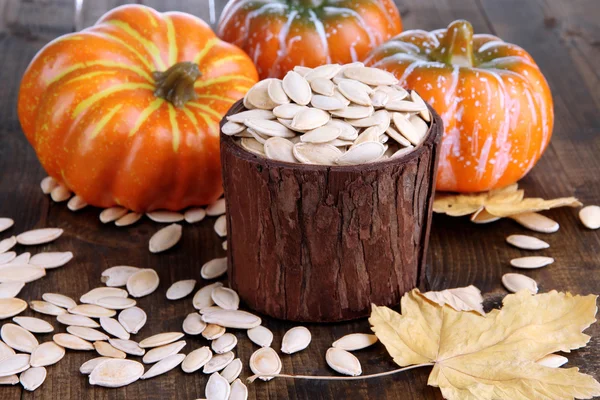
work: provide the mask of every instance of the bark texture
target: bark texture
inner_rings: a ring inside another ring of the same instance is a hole
[[[358,166],[321,166],[283,163],[255,156],[238,146],[231,137],[221,134],[221,153],[225,194],[227,203],[229,282],[249,307],[257,311],[280,319],[309,322],[332,322],[363,317],[369,314],[371,303],[382,305],[397,305],[402,294],[416,286],[421,268],[424,264],[429,234],[439,143],[443,129],[439,116],[431,109],[434,117],[430,133],[424,143],[407,156],[389,161]],[[244,107],[237,102],[229,114],[241,111]]]

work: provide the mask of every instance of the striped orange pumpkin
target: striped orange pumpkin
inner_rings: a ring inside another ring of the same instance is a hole
[[[96,25],[81,32],[65,35],[46,45],[35,57],[25,72],[19,93],[18,112],[22,127],[46,172],[92,205],[103,207],[119,205],[138,211],[161,209],[177,210],[192,205],[208,204],[222,194],[219,151],[219,121],[235,101],[242,97],[258,78],[254,64],[242,50],[217,38],[208,25],[194,16],[178,12],[160,13],[146,6],[128,5],[114,9],[103,16]]]
[[[221,16],[218,29],[219,37],[243,48],[255,62],[261,79],[269,77],[281,78],[296,65],[315,67],[328,63],[338,63],[343,64],[355,61],[361,61],[371,49],[402,31],[402,25],[400,15],[393,0],[276,0],[266,1],[244,0],[229,0]]]

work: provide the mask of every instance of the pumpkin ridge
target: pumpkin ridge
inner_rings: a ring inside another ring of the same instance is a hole
[[[128,137],[135,135],[140,128],[143,123],[158,109],[159,109],[166,100],[159,98],[155,98],[147,107],[143,109],[135,123],[133,127],[129,132]]]
[[[154,88],[152,85],[144,83],[122,83],[120,84],[114,85],[87,98],[79,102],[75,108],[72,114],[72,118],[76,118],[83,112],[84,112],[90,108],[97,102],[113,94],[118,93],[124,91],[142,89],[147,89],[153,92]]]
[[[107,32],[102,31],[99,29],[93,29],[95,30],[89,30],[87,33],[101,37],[108,39],[106,40],[111,40],[116,43],[118,43],[131,52],[142,62],[147,69],[148,72],[151,72],[154,66],[138,51],[132,46],[127,43],[123,40],[118,37],[111,34]],[[98,26],[100,28],[103,26]]]
[[[114,26],[120,29],[135,40],[141,43],[147,51],[154,61],[155,70],[166,70],[167,68],[161,56],[161,52],[157,45],[151,41],[143,37],[141,33],[140,33],[132,27],[126,22],[119,20],[114,19],[105,21],[103,23]]]

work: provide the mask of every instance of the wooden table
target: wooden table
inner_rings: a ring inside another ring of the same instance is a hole
[[[2,58],[0,112],[0,216],[14,217],[16,224],[9,234],[37,227],[57,226],[65,229],[65,233],[56,243],[32,249],[34,253],[51,249],[74,251],[75,259],[65,267],[49,272],[47,277],[25,287],[20,296],[26,300],[39,299],[44,292],[58,292],[77,298],[86,291],[100,285],[100,273],[110,266],[126,264],[157,269],[161,279],[159,291],[138,301],[149,317],[148,324],[136,338],[141,338],[163,331],[180,330],[185,314],[194,311],[190,299],[167,301],[163,293],[176,280],[199,277],[199,268],[205,261],[225,254],[209,220],[193,226],[185,226],[183,240],[175,249],[160,255],[151,255],[147,249],[148,239],[159,226],[148,219],[126,230],[99,223],[97,209],[86,209],[77,213],[70,212],[64,204],[53,204],[38,188],[44,173],[20,129],[16,109],[19,79],[36,52],[48,41],[60,35],[91,24],[106,10],[122,3],[116,0],[88,0],[78,18],[74,18],[75,6],[72,0],[0,0],[0,53]],[[466,18],[472,22],[476,31],[496,34],[527,49],[537,61],[550,83],[555,99],[556,121],[553,141],[539,164],[521,183],[529,196],[553,197],[574,195],[587,204],[600,202],[600,61],[600,8],[594,0],[400,0],[399,5],[406,28],[434,29],[443,27],[456,18]],[[509,259],[528,253],[510,247],[503,241],[509,233],[528,233],[509,220],[483,226],[472,225],[468,220],[435,216],[428,259],[420,289],[441,289],[474,284],[484,292],[487,307],[497,306],[506,293],[500,282],[501,275],[511,271]],[[31,394],[19,386],[0,388],[0,399],[193,399],[203,397],[207,378],[203,373],[185,374],[179,370],[120,389],[93,388],[78,371],[80,365],[94,354],[70,351],[61,362],[48,368],[48,378],[41,388]],[[560,232],[549,235],[538,235],[551,244],[551,248],[543,253],[557,259],[553,266],[526,273],[539,282],[541,292],[554,289],[582,294],[600,293],[600,231],[588,231],[579,223],[575,209],[560,209],[545,213],[561,224]],[[249,385],[250,399],[440,399],[439,390],[426,385],[429,370],[423,369],[384,378],[346,383],[280,380]],[[351,332],[369,332],[368,321],[329,325],[309,325],[314,340],[308,349],[295,355],[282,357],[284,372],[300,374],[332,374],[324,360],[324,353],[334,339]],[[585,372],[600,378],[600,325],[596,324],[586,332],[594,336],[588,346],[569,355],[569,366],[578,366]],[[380,344],[357,354],[367,374],[396,368]],[[212,12],[207,0],[143,1],[161,10],[176,9],[195,13],[208,21]],[[249,375],[248,360],[255,347],[238,331],[240,342],[235,351],[245,364],[242,378]],[[278,349],[283,333],[294,324],[267,319],[263,323],[275,332],[274,347]],[[188,337],[185,352],[207,344],[202,338]],[[226,1],[217,0],[215,14],[219,14]],[[39,335],[40,342],[51,340],[51,334]],[[43,317],[63,331],[53,318]],[[34,315],[29,309],[23,315]]]

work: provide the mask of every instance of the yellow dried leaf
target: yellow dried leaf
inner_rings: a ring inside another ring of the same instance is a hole
[[[431,291],[420,294],[420,295],[441,306],[448,305],[457,311],[475,311],[481,315],[485,315],[482,304],[483,300],[480,290],[471,284],[470,286],[439,291]]]
[[[567,197],[565,198],[561,198],[546,200],[539,198],[526,198],[514,203],[486,203],[485,208],[490,214],[500,217],[505,217],[517,214],[529,212],[536,212],[549,209],[567,206],[570,207],[577,207],[583,205],[575,197]]]
[[[589,398],[600,395],[600,384],[591,376],[578,372],[577,368],[552,368],[537,364],[536,360],[558,351],[568,352],[586,345],[591,337],[581,332],[595,322],[596,304],[596,295],[574,296],[569,293],[552,292],[534,295],[524,291],[506,296],[501,310],[494,310],[482,316],[474,313],[457,311],[448,306],[440,306],[427,300],[416,289],[404,295],[401,301],[402,315],[386,307],[374,306],[369,320],[375,333],[399,366],[429,363],[435,363],[427,384],[440,388],[445,399],[510,400],[559,399]]]

